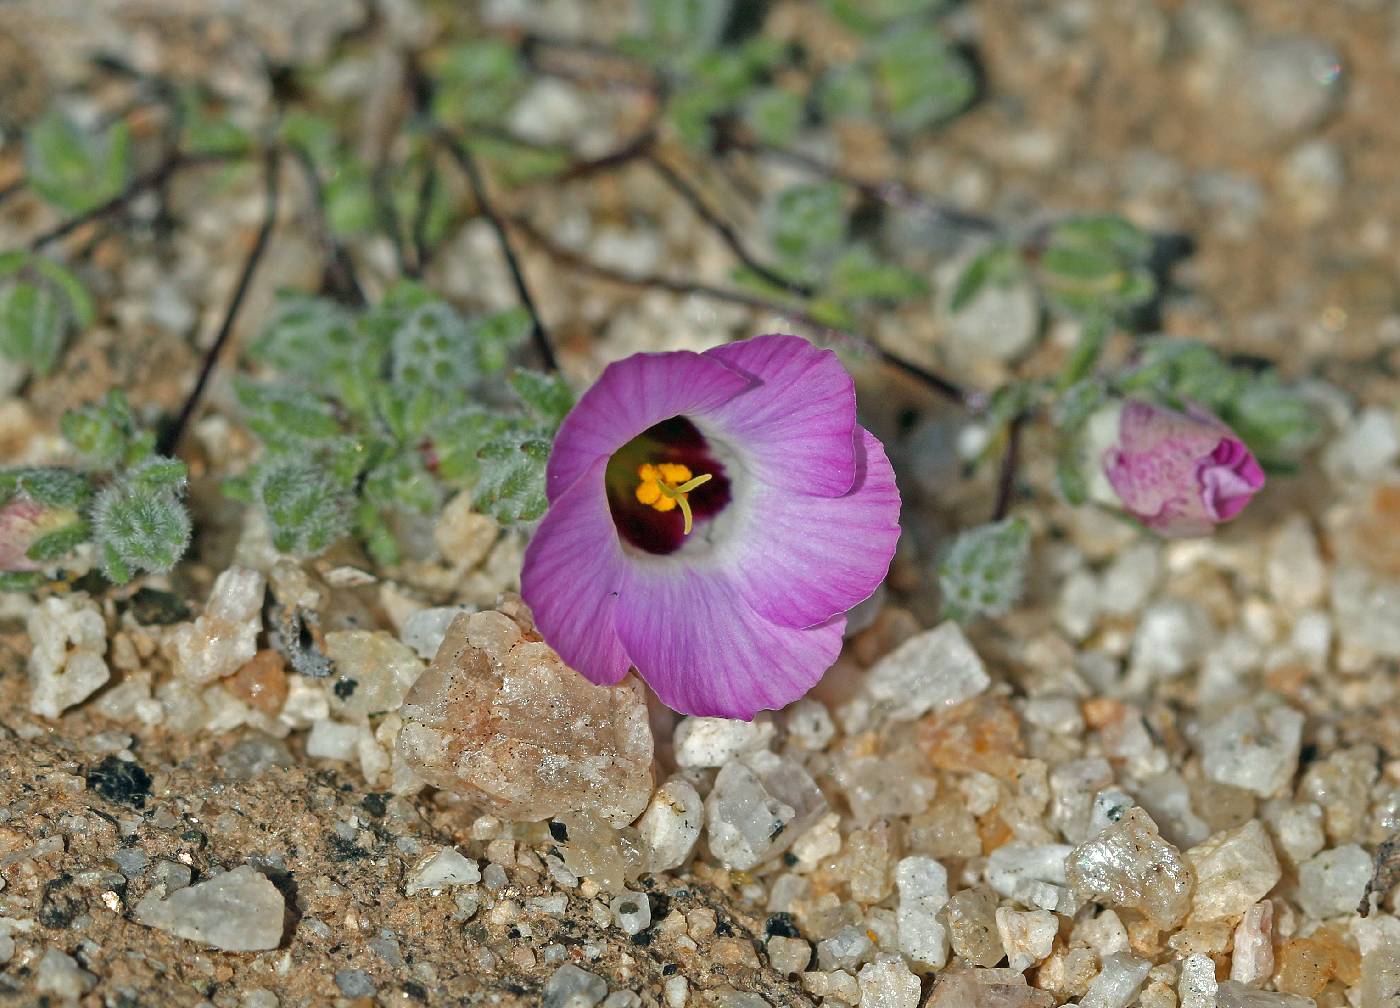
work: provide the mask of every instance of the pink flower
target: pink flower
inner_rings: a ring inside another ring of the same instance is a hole
[[[792,335],[771,334],[708,350],[635,355],[609,366],[563,422],[546,469],[549,510],[526,552],[521,589],[547,642],[572,666],[596,684],[615,684],[634,666],[664,703],[681,713],[749,719],[759,710],[782,708],[812,688],[840,653],[846,611],[872,594],[886,575],[899,534],[899,495],[880,441],[856,424],[854,384],[835,355]]]
[[[1117,441],[1103,453],[1104,474],[1124,509],[1164,536],[1179,537],[1208,534],[1215,525],[1235,517],[1266,482],[1263,471],[1244,443],[1221,420],[1193,405],[1185,414],[1136,399],[1122,404],[1117,426]]]
[[[29,558],[27,552],[39,538],[77,520],[77,513],[69,509],[43,506],[21,492],[0,505],[0,572],[30,572],[40,570],[43,565]]]

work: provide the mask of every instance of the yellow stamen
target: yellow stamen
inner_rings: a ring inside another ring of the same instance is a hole
[[[712,473],[693,476],[691,470],[683,464],[670,463],[644,464],[638,468],[639,485],[634,493],[638,502],[664,513],[680,507],[684,521],[683,532],[688,535],[693,530],[693,517],[687,496],[690,492],[712,479]]]

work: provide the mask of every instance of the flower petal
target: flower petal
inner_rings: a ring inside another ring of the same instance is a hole
[[[637,354],[609,365],[562,422],[546,471],[546,494],[551,503],[600,458],[606,459],[621,446],[654,425],[675,416],[706,414],[752,386],[754,382],[715,359],[689,351]]]
[[[807,629],[784,628],[765,620],[742,601],[724,575],[702,573],[668,563],[633,564],[616,610],[617,633],[641,676],[668,707],[689,715],[750,719],[761,709],[778,709],[798,699],[814,686],[839,655],[845,622],[844,615]]]
[[[801,337],[783,334],[769,334],[707,350],[704,354],[753,379],[753,388],[709,410],[704,418],[739,445],[763,483],[807,494],[835,496],[847,493],[855,483],[856,465],[852,436],[856,423],[856,399],[853,381],[834,352],[816,347]]]
[[[885,578],[899,538],[900,499],[891,465],[879,440],[862,428],[857,427],[857,473],[855,486],[843,497],[824,497],[796,494],[770,486],[756,488],[748,517],[749,529],[730,538],[720,558],[742,599],[763,617],[785,627],[808,627],[844,612],[869,597]]]
[[[596,684],[610,685],[622,679],[632,664],[614,631],[614,616],[619,591],[628,569],[609,509],[603,480],[606,458],[597,462],[553,503],[526,549],[521,577],[522,596],[531,609],[541,634],[567,664]]]

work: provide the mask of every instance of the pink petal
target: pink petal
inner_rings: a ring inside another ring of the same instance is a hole
[[[749,517],[752,526],[743,534],[735,535],[725,558],[732,582],[744,601],[763,617],[782,626],[799,628],[818,624],[868,598],[885,578],[899,538],[900,499],[891,466],[879,440],[858,426],[856,486],[843,497],[820,497],[796,494],[766,485],[756,489]]]
[[[851,435],[856,423],[856,400],[853,381],[833,351],[817,348],[801,337],[783,334],[769,334],[707,350],[704,354],[753,379],[753,388],[711,409],[705,418],[741,447],[754,466],[754,475],[766,484],[802,493],[835,496],[849,492],[856,478],[856,459]]]
[[[635,355],[609,365],[561,424],[546,470],[546,494],[551,503],[594,464],[657,423],[678,415],[705,415],[752,386],[752,381],[713,358],[687,351]]]
[[[784,628],[762,618],[737,596],[727,578],[665,564],[633,564],[616,610],[617,632],[640,675],[667,706],[684,714],[749,719],[760,709],[778,709],[798,699],[815,685],[841,652],[844,615],[807,629]]]
[[[618,595],[628,566],[611,517],[604,488],[605,456],[564,491],[550,508],[526,549],[521,579],[522,596],[529,605],[542,636],[570,666],[596,684],[616,684],[632,665],[613,627]]]

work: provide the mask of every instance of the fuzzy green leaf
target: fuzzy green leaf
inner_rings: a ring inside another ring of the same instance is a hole
[[[32,543],[25,554],[29,559],[39,563],[49,563],[58,560],[72,552],[77,546],[88,540],[91,531],[87,521],[77,520],[63,527],[42,535]]]
[[[1024,586],[1025,572],[1029,557],[1030,531],[1025,520],[1015,517],[964,531],[958,535],[938,569],[946,614],[960,621],[967,621],[977,617],[1005,615],[1020,599]]]
[[[511,374],[510,382],[517,395],[541,428],[552,434],[575,404],[575,397],[572,389],[562,376],[557,374],[545,374],[524,369],[518,369]]]
[[[924,25],[892,29],[883,36],[877,47],[874,70],[882,105],[891,128],[900,133],[913,133],[946,120],[960,112],[971,102],[975,92],[975,78],[965,59],[952,47],[935,27]]]
[[[95,502],[92,513],[92,534],[98,548],[105,575],[115,583],[126,583],[138,569],[160,574],[168,572],[185,552],[190,541],[191,519],[180,497],[174,491],[164,490],[152,493],[124,479],[120,479],[101,490]]]
[[[314,462],[288,460],[267,467],[260,473],[256,491],[270,522],[273,541],[278,550],[300,556],[313,556],[323,551],[348,532],[354,503],[347,488]]]
[[[21,492],[39,504],[51,507],[79,510],[91,496],[92,488],[87,477],[68,469],[56,467],[45,467],[0,469],[0,504]]]
[[[548,505],[544,489],[544,473],[551,446],[549,438],[534,430],[512,427],[486,444],[479,453],[480,473],[474,492],[476,507],[504,524],[533,520],[543,515]]]
[[[48,286],[26,281],[19,281],[0,288],[0,354],[41,374],[47,374],[57,361],[65,340],[68,323],[62,298]]]
[[[27,181],[41,197],[63,211],[76,214],[92,209],[116,195],[125,183],[130,172],[130,131],[124,123],[117,123],[105,129],[86,129],[58,110],[52,110],[32,126],[25,138],[24,160]]]

